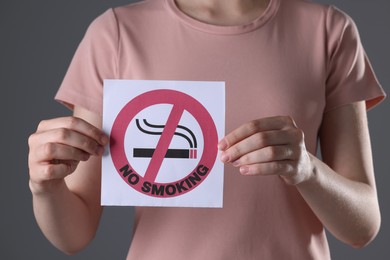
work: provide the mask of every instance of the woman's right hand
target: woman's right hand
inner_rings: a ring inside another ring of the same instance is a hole
[[[109,139],[100,129],[77,117],[64,117],[54,119],[41,121],[35,133],[30,136],[28,141],[30,150],[28,159],[30,175],[30,188],[33,194],[37,194],[54,192],[56,188],[60,185],[64,184],[64,178],[75,171],[80,161],[87,161],[92,156],[101,156],[104,151],[104,146],[108,143]]]

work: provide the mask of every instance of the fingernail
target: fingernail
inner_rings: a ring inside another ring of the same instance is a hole
[[[239,167],[240,165],[240,164],[239,160],[235,160],[237,161],[232,162],[232,165],[235,167]]]
[[[220,141],[218,145],[218,149],[221,150],[225,150],[227,148],[227,144],[225,140],[224,139]]]
[[[228,162],[229,160],[229,156],[228,155],[223,153],[220,158],[222,162]]]
[[[249,173],[249,168],[246,166],[241,166],[243,167],[239,167],[241,168],[239,169],[241,174],[246,175]]]
[[[96,150],[96,154],[100,156],[101,155],[103,155],[105,149],[103,148],[105,147],[99,146],[98,146]]]

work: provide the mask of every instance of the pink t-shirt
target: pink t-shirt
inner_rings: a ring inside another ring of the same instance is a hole
[[[311,153],[316,154],[318,133],[323,115],[328,111],[352,102],[366,100],[368,108],[378,103],[385,95],[378,83],[363,50],[355,25],[347,15],[331,6],[320,5],[301,0],[272,0],[264,14],[249,24],[238,26],[217,26],[203,23],[191,18],[180,11],[173,0],[150,0],[108,10],[91,24],[76,53],[57,95],[56,99],[70,106],[81,106],[97,113],[102,114],[102,85],[104,79],[132,79],[226,81],[226,131],[229,132],[249,120],[276,115],[291,115],[304,132],[307,148]],[[235,168],[227,165],[225,169],[224,198],[224,209],[176,208],[137,208],[134,235],[127,259],[213,259],[329,259],[330,255],[323,226],[305,202],[295,187],[288,186],[279,177],[242,177]]]

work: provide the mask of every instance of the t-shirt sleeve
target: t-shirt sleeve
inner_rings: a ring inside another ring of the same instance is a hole
[[[100,114],[102,113],[102,103],[103,83],[104,79],[113,79],[117,78],[117,67],[118,27],[113,9],[109,9],[93,21],[88,28],[82,40],[77,49],[62,83],[54,99],[73,109],[74,106],[80,106],[93,112]]]
[[[366,101],[367,110],[371,108],[377,104],[385,98],[385,93],[379,83],[374,73],[371,65],[363,48],[358,31],[354,22],[349,16],[332,6],[330,6],[328,12],[327,20],[326,24],[327,28],[328,44],[328,58],[326,90],[326,103],[325,112],[344,105],[359,101]]]

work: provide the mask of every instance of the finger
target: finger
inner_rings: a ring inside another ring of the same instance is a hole
[[[79,149],[82,151],[91,155],[102,155],[104,151],[104,147],[100,144],[94,139],[73,130],[65,128],[59,128],[43,132],[37,133],[30,137],[30,147],[37,147],[35,151],[42,150],[48,154],[55,148],[53,144],[60,144]]]
[[[74,172],[77,167],[78,163],[77,161],[64,161],[56,160],[58,161],[53,161],[53,163],[49,163],[45,165],[41,165],[39,168],[39,174],[37,174],[33,176],[31,176],[32,181],[36,182],[37,183],[41,183],[45,181],[55,180],[58,179],[62,179]]]
[[[218,146],[220,150],[225,150],[240,141],[258,132],[268,131],[275,130],[279,130],[288,127],[295,126],[295,122],[293,121],[291,117],[285,116],[278,116],[272,117],[264,118],[252,121],[241,126],[227,135],[220,141]]]
[[[270,162],[247,165],[241,166],[239,170],[242,175],[274,175],[287,176],[291,175],[296,172],[296,162],[292,160],[284,160],[282,161],[274,161]]]
[[[290,145],[282,145],[278,146],[269,146],[259,150],[254,151],[250,153],[246,154],[238,159],[232,163],[234,167],[239,167],[244,165],[248,165],[276,161],[290,160],[294,160],[299,158],[299,153],[298,149],[294,146]]]
[[[43,132],[54,129],[69,129],[78,132],[83,135],[87,136],[93,139],[98,143],[103,146],[107,144],[109,140],[107,136],[98,128],[94,126],[86,121],[80,118],[74,117],[63,117],[61,118],[57,118],[48,120],[44,120],[40,122],[39,127],[38,125],[37,133]]]
[[[273,131],[257,132],[233,145],[226,150],[221,153],[221,160],[224,162],[230,162],[234,161],[243,156],[249,153],[266,147],[271,146],[287,145],[295,141],[291,136],[290,131],[286,130],[271,130]]]
[[[37,153],[33,153],[34,161],[41,162],[50,162],[54,160],[61,161],[84,161],[89,160],[90,154],[83,151],[77,148],[62,144],[56,143],[45,143],[41,149],[37,149]]]

